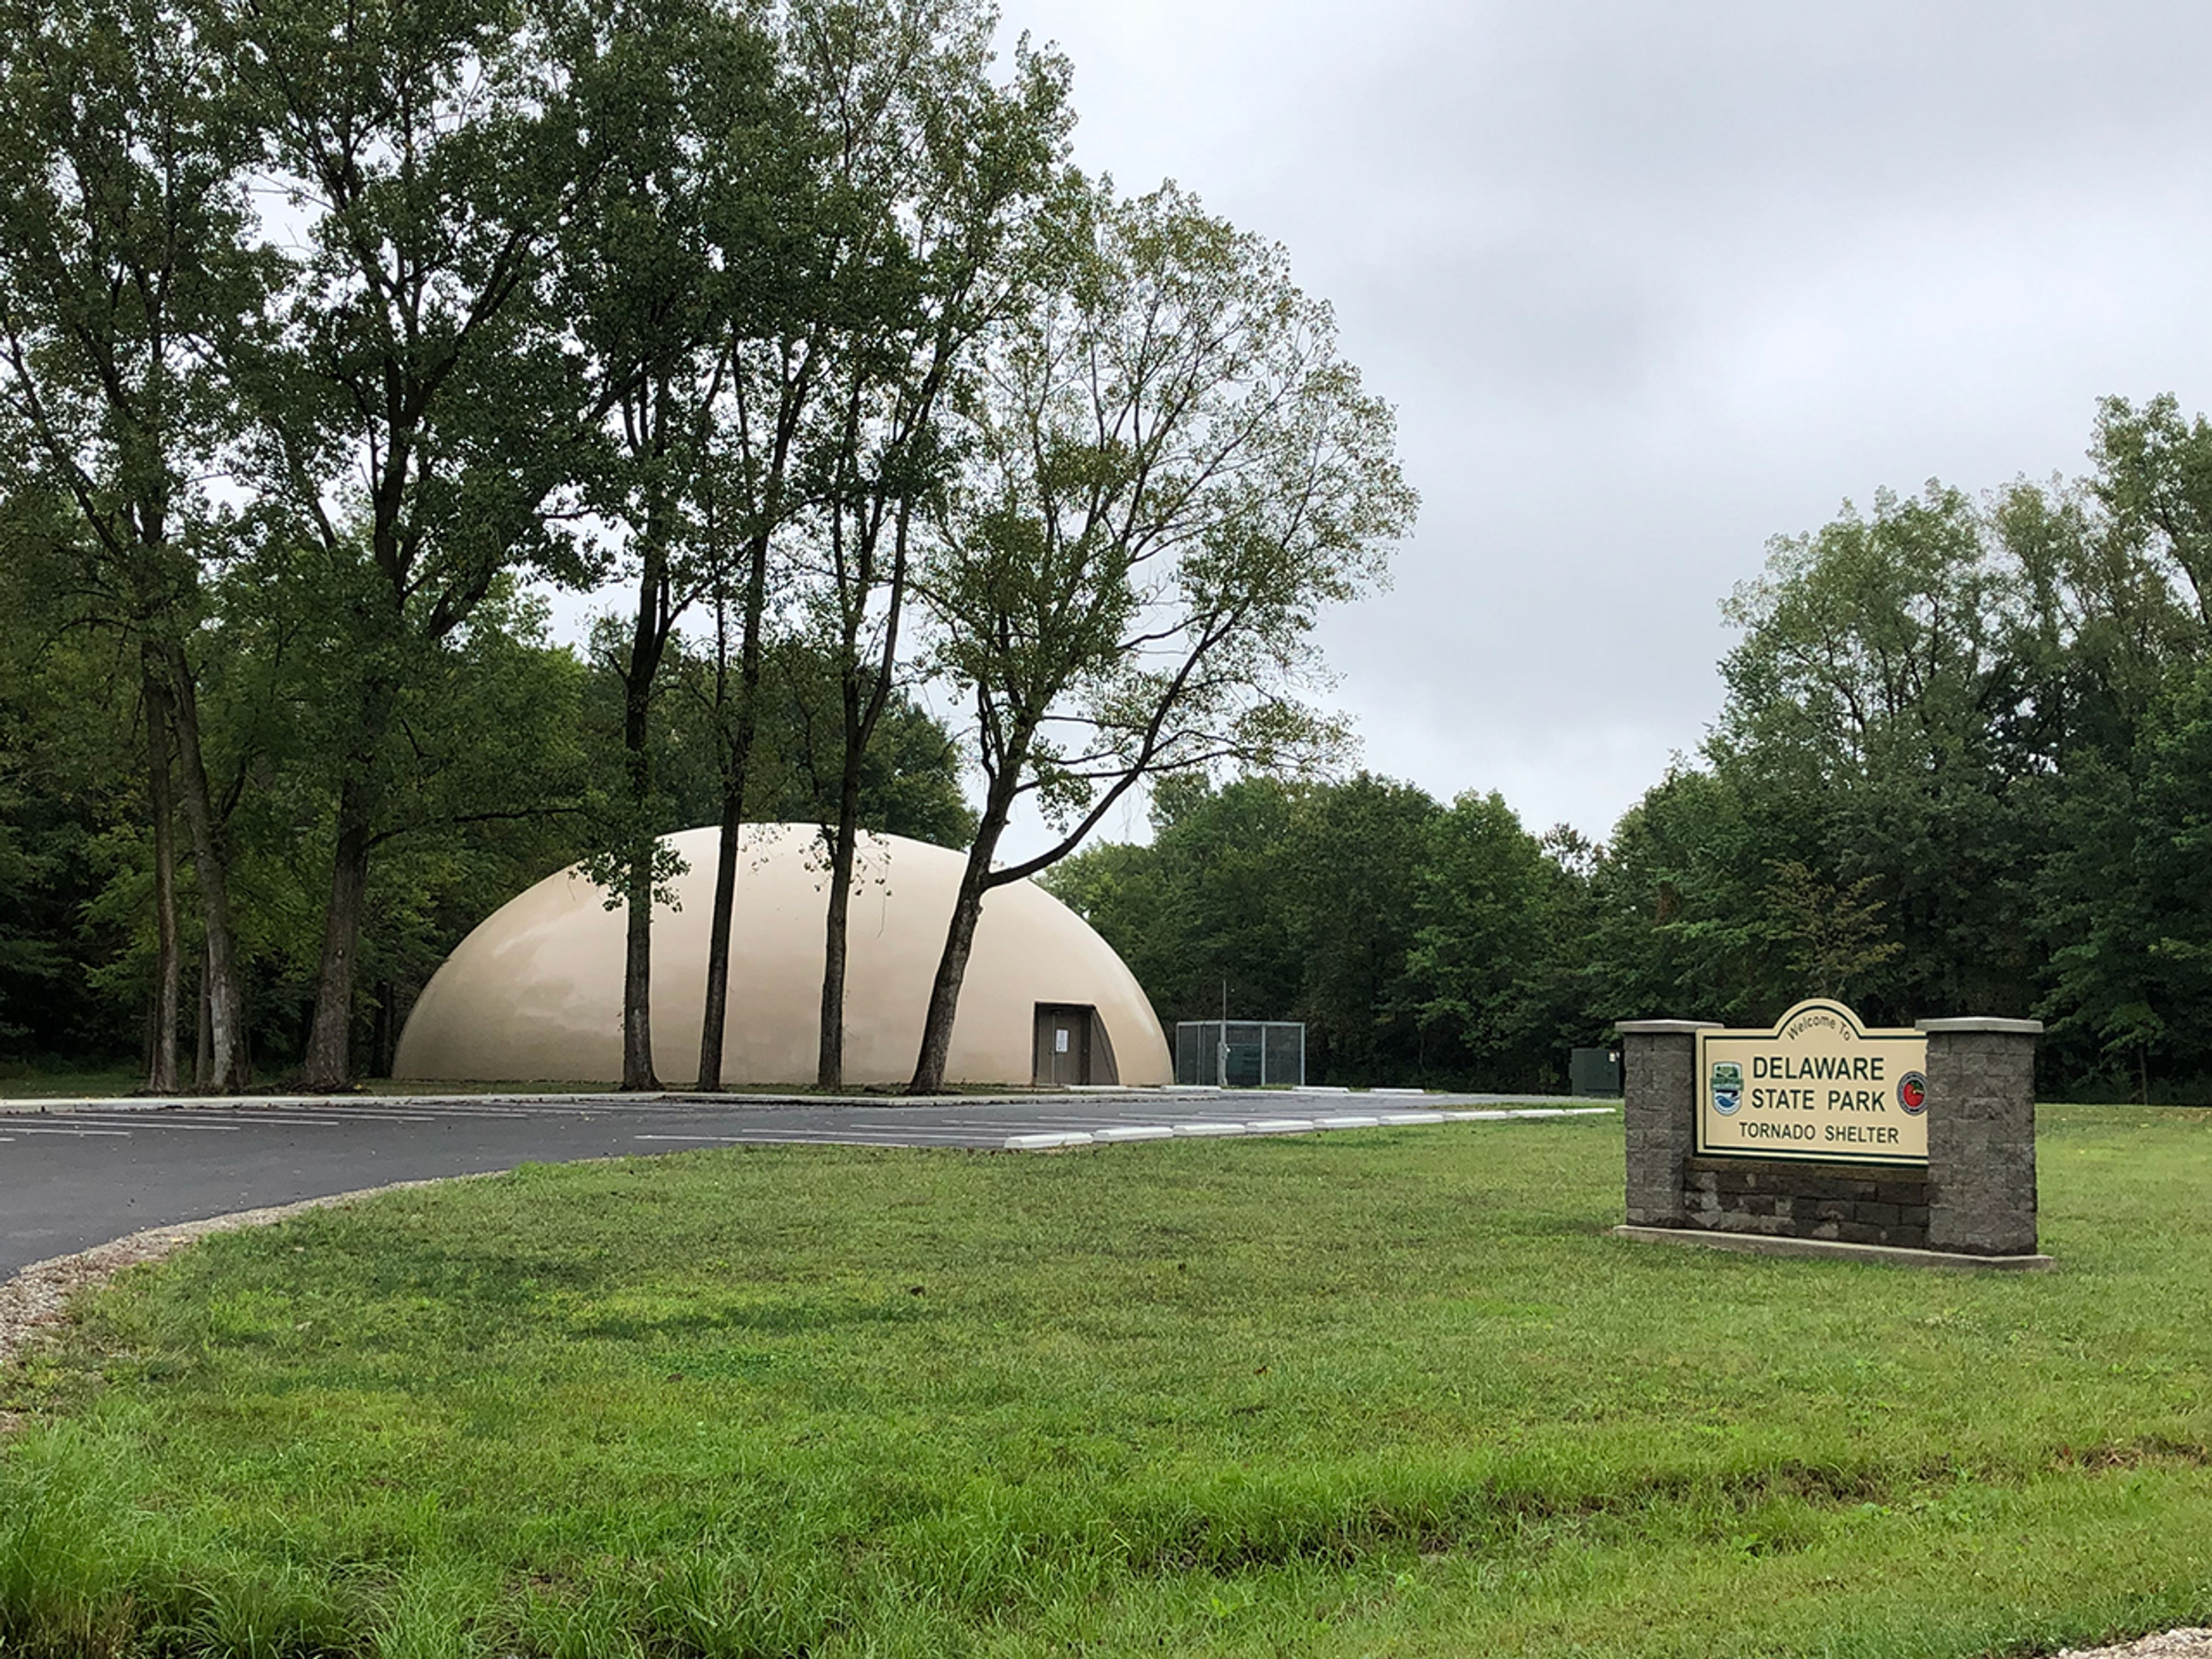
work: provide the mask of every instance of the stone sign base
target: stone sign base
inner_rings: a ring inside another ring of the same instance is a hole
[[[1623,1225],[1611,1229],[1613,1236],[1635,1242],[1674,1244],[1779,1256],[1821,1257],[1952,1270],[2048,1271],[2056,1267],[2055,1258],[2045,1254],[1994,1255],[1974,1255],[1886,1245],[1753,1233]]]
[[[1796,1254],[1923,1260],[1931,1264],[2048,1265],[2039,1253],[2033,1079],[2037,1021],[1968,1017],[1918,1022],[1925,1038],[1926,1159],[1844,1163],[1698,1152],[1698,1033],[1718,1030],[1709,1023],[1673,1019],[1623,1022],[1626,1225],[1620,1236]]]
[[[1923,1249],[1929,1245],[1929,1194],[1925,1171],[1844,1164],[1768,1162],[1692,1155],[1684,1161],[1685,1218],[1688,1226],[1698,1230]]]

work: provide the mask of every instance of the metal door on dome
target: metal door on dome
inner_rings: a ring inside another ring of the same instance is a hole
[[[1089,1084],[1091,1080],[1091,1026],[1095,1011],[1088,1005],[1037,1005],[1036,1012],[1033,1083],[1038,1086],[1060,1087]]]

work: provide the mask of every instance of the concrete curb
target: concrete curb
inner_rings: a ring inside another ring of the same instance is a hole
[[[1008,1137],[1002,1144],[1006,1151],[1054,1151],[1079,1146],[1166,1139],[1312,1133],[1375,1127],[1427,1126],[1455,1121],[1492,1121],[1549,1119],[1616,1114],[1619,1109],[1608,1106],[1392,1113],[1374,1115],[1336,1115],[1316,1118],[1272,1118],[1245,1121],[1114,1127],[1097,1130],[1020,1134]]]

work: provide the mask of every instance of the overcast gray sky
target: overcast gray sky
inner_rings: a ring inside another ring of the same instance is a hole
[[[1909,491],[1932,476],[1979,491],[2018,476],[2078,471],[2097,396],[2175,391],[2192,410],[2212,402],[2212,7],[2185,3],[1329,3],[1328,0],[1007,0],[1006,29],[1058,42],[1075,61],[1079,159],[1133,191],[1171,175],[1242,227],[1284,241],[1303,285],[1336,304],[1348,353],[1400,412],[1401,453],[1425,505],[1390,592],[1332,617],[1324,638],[1370,766],[1443,795],[1498,788],[1534,829],[1563,819],[1600,838],[1678,750],[1694,750],[1719,704],[1720,599],[1759,568],[1769,535],[1811,528],[1884,483]]]

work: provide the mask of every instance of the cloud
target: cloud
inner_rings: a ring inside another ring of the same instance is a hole
[[[1404,456],[1427,505],[1390,592],[1332,617],[1324,635],[1372,764],[1442,793],[1497,787],[1534,824],[1565,817],[1600,836],[1718,709],[1719,599],[1759,568],[1768,536],[1809,528],[1883,484],[1911,490],[1933,475],[1974,489],[2078,466],[2097,396],[2174,389],[2193,407],[2212,403],[2203,273],[2212,269],[2212,118],[2197,83],[2212,52],[2212,9],[2148,3],[1773,3],[1253,4],[1199,0],[1025,0],[1006,21],[1066,46],[1076,64],[1079,159],[1135,189],[1171,174],[1242,226],[1285,241],[1303,283],[1336,303],[1349,353],[1400,412]]]

